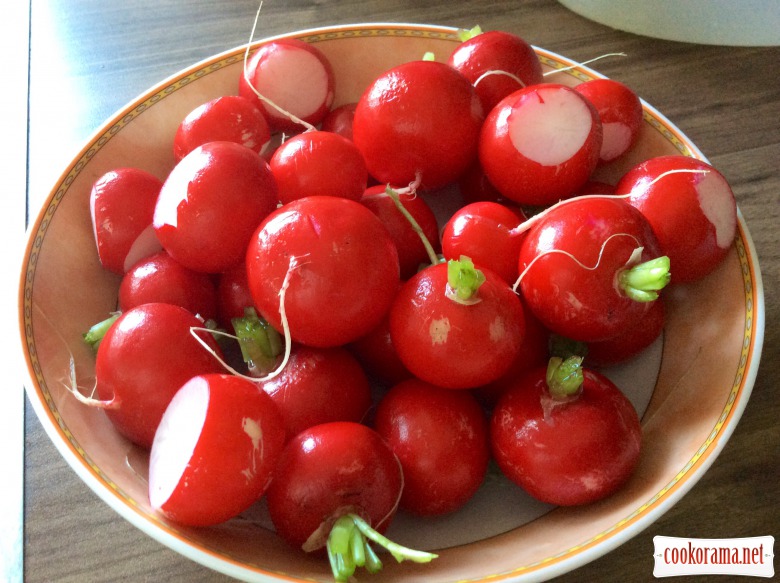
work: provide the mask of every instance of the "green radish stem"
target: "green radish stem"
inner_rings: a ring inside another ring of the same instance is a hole
[[[658,292],[668,284],[671,279],[669,256],[661,256],[635,265],[620,272],[618,278],[620,287],[627,297],[639,302],[650,302],[658,298]]]
[[[409,222],[412,228],[420,238],[425,248],[431,264],[436,264],[441,262],[433,247],[417,221],[405,207],[400,200],[399,191],[387,185],[385,192],[392,200],[398,210]]]
[[[549,391],[552,396],[557,399],[564,399],[573,396],[579,392],[584,381],[584,376],[582,370],[583,357],[574,355],[564,359],[560,357],[551,357],[548,363],[546,378]]]
[[[112,325],[120,316],[122,312],[113,312],[111,316],[98,323],[93,325],[83,336],[84,341],[96,352],[100,343]]]
[[[244,361],[250,369],[263,375],[272,370],[276,364],[278,356],[284,352],[284,344],[281,335],[266,321],[258,316],[254,308],[246,308],[244,317],[234,318],[231,321],[236,334]]]
[[[365,520],[354,514],[347,514],[337,519],[330,532],[326,545],[327,552],[335,581],[340,583],[350,581],[357,568],[364,568],[370,573],[375,573],[381,570],[383,566],[381,561],[372,548],[368,541],[376,543],[390,552],[397,562],[408,560],[418,563],[428,563],[439,555],[407,548],[392,541],[371,527]]]
[[[464,42],[479,35],[483,32],[479,24],[470,29],[459,29],[457,33],[458,37],[461,42]]]
[[[447,264],[447,272],[448,280],[446,292],[447,297],[452,300],[462,304],[472,304],[481,301],[477,296],[478,289],[484,283],[485,279],[484,273],[475,267],[471,259],[465,256],[461,255],[458,260],[449,260]]]

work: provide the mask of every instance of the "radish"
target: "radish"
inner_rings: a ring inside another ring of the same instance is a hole
[[[653,158],[632,167],[618,182],[615,193],[619,195],[629,195],[628,202],[641,211],[651,225],[658,239],[663,253],[669,256],[673,266],[672,282],[679,283],[697,281],[709,274],[722,262],[732,245],[737,231],[737,207],[733,191],[723,174],[706,162],[682,155],[672,155]]]
[[[218,273],[235,266],[243,260],[248,242],[257,225],[276,207],[278,198],[277,187],[267,163],[253,150],[234,142],[218,141],[207,143],[193,150],[176,165],[165,180],[154,209],[153,226],[158,238],[167,252],[181,264],[195,271]]]
[[[448,64],[465,76],[475,87],[485,112],[490,112],[503,98],[520,89],[543,82],[543,75],[541,63],[533,48],[525,40],[514,34],[503,31],[488,31],[471,36],[456,48],[448,59]]]
[[[339,134],[348,139],[352,140],[353,136],[352,128],[355,111],[357,104],[356,102],[351,102],[339,106],[331,110],[325,117],[320,126],[323,131],[327,131]]]
[[[174,137],[174,156],[177,162],[195,148],[211,141],[229,141],[241,144],[260,154],[268,144],[271,136],[269,127],[264,115],[253,102],[241,96],[231,95],[216,98],[205,103],[190,112],[179,125]]]
[[[581,94],[563,85],[545,83],[521,89],[502,100],[490,113],[484,123],[479,142],[479,159],[486,176],[502,195],[520,204],[545,206],[573,195],[589,178],[598,163],[602,139],[602,126],[594,106]]]
[[[485,117],[477,93],[465,77],[444,63],[420,60],[405,63],[387,71],[374,80],[360,98],[355,111],[353,123],[353,140],[363,154],[370,174],[380,182],[394,186],[404,186],[419,179],[422,190],[434,190],[455,181],[469,166],[475,158],[480,127]]]
[[[178,305],[206,320],[213,320],[216,316],[216,289],[210,275],[191,270],[181,265],[166,252],[162,250],[135,264],[124,276],[120,284],[118,295],[119,308],[123,312],[145,303],[160,302]]]
[[[372,379],[385,385],[390,386],[407,379],[412,376],[400,360],[391,339],[388,314],[374,329],[351,343],[348,347],[355,356]]]
[[[317,47],[298,39],[279,39],[260,46],[247,62],[244,74],[239,78],[239,94],[255,103],[265,114],[272,132],[294,133],[319,124],[329,111],[334,99],[334,75],[332,67],[327,58]]]
[[[139,260],[161,249],[161,245],[152,227],[152,220],[155,204],[163,183],[159,178],[141,169],[126,167],[122,167],[107,172],[94,183],[90,193],[90,211],[96,245],[100,262],[105,269],[121,275]]]
[[[184,384],[173,397],[162,418],[151,448],[149,472],[149,495],[152,508],[173,522],[191,526],[207,526],[219,524],[238,515],[260,499],[270,484],[273,471],[284,444],[284,429],[281,416],[271,398],[249,381],[235,376],[220,374],[195,376]]]
[[[332,132],[320,131],[306,131],[287,140],[277,148],[270,160],[270,167],[278,188],[280,201],[284,204],[307,196],[336,196],[360,201],[367,186],[368,175],[365,162],[361,153],[351,140]]]
[[[620,157],[630,150],[637,141],[643,120],[643,110],[641,102],[637,95],[628,87],[620,82],[609,79],[594,79],[575,86],[576,90],[587,98],[594,106],[598,112],[601,120],[603,131],[603,140],[599,156],[602,163],[610,162]]]

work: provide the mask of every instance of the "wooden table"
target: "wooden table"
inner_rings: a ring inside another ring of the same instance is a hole
[[[513,31],[531,43],[581,61],[608,53],[624,52],[628,57],[603,59],[594,68],[630,86],[680,127],[730,180],[758,250],[765,290],[767,320],[763,359],[751,400],[733,436],[710,470],[683,500],[644,532],[602,558],[560,579],[564,581],[651,581],[653,536],[713,537],[780,536],[780,488],[777,469],[780,465],[780,376],[778,227],[780,190],[780,48],[731,48],[667,42],[618,32],[579,17],[552,0],[499,0],[489,3],[422,0],[365,0],[268,2],[263,6],[258,37],[330,24],[362,22],[417,22]],[[76,149],[104,119],[148,87],[197,60],[246,43],[257,6],[253,1],[143,0],[32,0],[28,188],[29,212],[34,214]],[[85,486],[54,449],[27,402],[25,436],[25,579],[28,583],[121,581],[214,582],[228,580],[162,546],[122,519]]]

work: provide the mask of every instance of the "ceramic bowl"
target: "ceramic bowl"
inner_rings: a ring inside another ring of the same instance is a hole
[[[387,534],[401,544],[437,551],[441,556],[428,565],[387,563],[373,581],[541,581],[576,568],[612,550],[649,525],[681,498],[712,464],[733,431],[749,398],[760,358],[764,318],[761,279],[751,238],[740,214],[737,238],[721,267],[704,281],[668,290],[668,323],[662,338],[639,358],[608,373],[624,388],[641,415],[645,446],[636,475],[616,495],[590,506],[557,509],[534,501],[493,471],[469,506],[450,516],[424,521],[399,514]],[[29,229],[19,285],[20,337],[28,373],[26,388],[37,415],[54,444],[81,479],[124,518],[161,543],[210,568],[245,581],[331,581],[327,562],[287,546],[272,530],[261,501],[245,515],[217,527],[201,529],[183,528],[170,523],[151,511],[146,488],[146,455],[117,434],[102,411],[82,406],[63,386],[72,358],[78,378],[86,384],[94,372],[94,355],[83,343],[81,334],[115,308],[119,278],[101,269],[97,256],[88,203],[91,186],[98,177],[117,166],[138,166],[162,178],[173,168],[172,139],[179,121],[195,107],[213,97],[236,93],[245,47],[239,47],[192,66],[147,91],[103,124],[64,171]],[[356,100],[374,77],[395,64],[419,58],[429,50],[441,61],[459,44],[456,29],[435,26],[368,24],[303,31],[289,35],[317,45],[332,61],[337,81],[334,106]],[[628,156],[599,170],[600,178],[614,182],[629,166],[655,155],[676,154],[705,158],[696,146],[656,109],[645,103],[641,140]],[[557,70],[554,81],[571,85],[602,75],[545,49],[536,49],[546,72]]]

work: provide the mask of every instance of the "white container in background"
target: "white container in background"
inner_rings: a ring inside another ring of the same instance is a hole
[[[558,0],[561,4],[578,14],[589,19],[622,31],[668,40],[703,44],[737,46],[780,46],[780,0]]]

